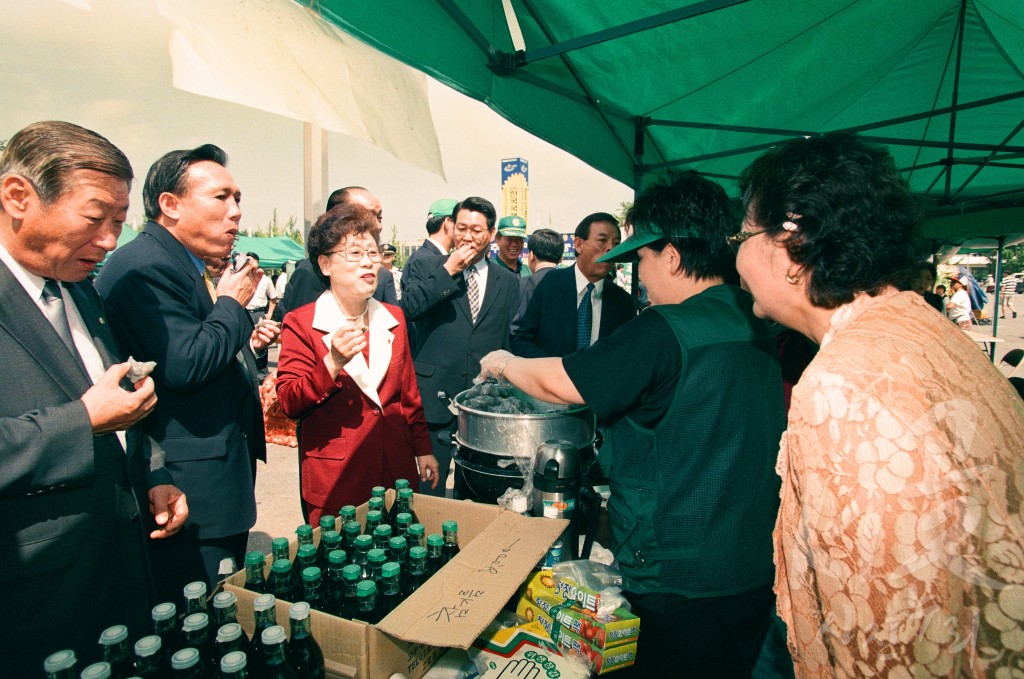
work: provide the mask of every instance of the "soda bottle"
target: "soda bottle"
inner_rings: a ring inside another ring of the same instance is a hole
[[[409,529],[413,522],[412,519],[412,515],[407,512],[400,512],[395,517],[395,532],[396,536],[408,537]]]
[[[376,498],[380,499],[382,503],[386,502],[386,490],[384,486],[378,485],[371,488],[371,496],[368,504],[373,502]],[[386,511],[386,508],[381,507],[381,511]]]
[[[80,679],[112,679],[112,672],[110,664],[104,661],[101,661],[90,665],[84,668],[80,675]],[[127,677],[131,675],[123,675]]]
[[[357,585],[362,579],[362,571],[360,566],[355,564],[348,564],[342,569],[343,587],[343,598],[341,611],[339,615],[351,619],[357,615],[358,609],[356,594],[357,592]]]
[[[308,524],[303,524],[296,529],[297,541],[296,555],[292,562],[293,574],[293,580],[297,591],[301,591],[301,571],[306,565],[300,565],[300,555],[305,545],[313,549],[315,559],[315,547],[313,539],[313,528]],[[308,565],[316,565],[314,563]]]
[[[387,554],[384,549],[374,548],[368,551],[368,579],[371,579],[377,583],[378,591],[382,591],[382,569],[383,565],[387,560]]]
[[[182,648],[195,648],[200,654],[205,673],[210,676],[215,676],[217,669],[217,659],[214,647],[214,640],[209,628],[209,616],[205,613],[195,613],[185,617],[182,628],[183,634]]]
[[[181,648],[180,643],[181,639],[177,629],[177,608],[174,603],[166,602],[154,606],[151,611],[151,617],[153,624],[153,633],[159,635],[162,640],[162,648],[167,661],[175,651]]]
[[[398,498],[396,501],[396,509],[395,513],[396,517],[400,513],[409,513],[412,517],[411,523],[418,523],[419,521],[414,509],[413,502],[414,491],[410,488],[406,488],[398,491]]]
[[[132,676],[133,670],[132,650],[128,638],[128,628],[123,625],[115,625],[104,630],[99,639],[100,648],[103,661],[110,665],[111,674],[120,679]]]
[[[318,560],[316,548],[310,544],[299,546],[293,568],[298,570],[300,584],[302,571],[310,567],[318,567]]]
[[[356,549],[355,542],[361,533],[362,527],[358,521],[353,520],[345,523],[343,527],[343,548],[349,556],[349,563],[354,563]]]
[[[172,655],[170,663],[173,673],[174,679],[205,679],[206,675],[200,654],[197,649],[189,647],[179,650]]]
[[[425,547],[416,546],[409,549],[409,575],[402,593],[407,597],[419,588],[428,579],[427,570],[427,551]]]
[[[188,584],[184,587],[185,607],[185,616],[195,613],[208,613],[206,600],[207,590],[207,586],[205,582],[197,581]]]
[[[220,675],[221,679],[245,679],[249,676],[246,671],[247,661],[247,657],[245,653],[241,651],[231,651],[222,657],[220,663]]]
[[[346,564],[347,556],[343,550],[332,550],[328,557],[329,561],[325,586],[326,611],[333,615],[343,616],[344,580],[342,571]]]
[[[398,505],[398,499],[401,491],[406,488],[410,488],[410,482],[406,479],[396,479],[394,486],[395,493],[394,494],[394,501],[388,510],[393,522],[397,522],[397,516],[400,512]]]
[[[76,668],[77,662],[77,658],[74,651],[66,649],[54,653],[48,656],[44,661],[44,669],[47,679],[77,679],[77,674]]]
[[[299,602],[292,605],[289,610],[291,637],[286,650],[286,658],[301,679],[325,679],[325,667],[323,654],[321,648],[312,635],[310,625],[310,606],[305,602]]]
[[[261,667],[262,671],[260,675],[263,679],[298,679],[295,669],[289,664],[286,658],[286,634],[284,628],[278,625],[274,625],[262,631],[262,645],[263,649]]]
[[[272,556],[271,563],[279,559],[286,559],[290,561],[289,543],[287,538],[281,537],[272,539]]]
[[[134,675],[144,679],[171,679],[169,668],[163,663],[162,645],[161,638],[157,635],[148,635],[135,642],[134,648],[135,658],[135,666]]]
[[[303,596],[302,600],[308,603],[311,608],[322,612],[326,612],[326,602],[324,597],[322,579],[322,570],[318,567],[314,566],[305,568],[302,573],[303,583]]]
[[[403,598],[400,577],[400,569],[399,564],[392,562],[385,562],[382,568],[382,572],[383,586],[381,600],[381,617],[386,616],[400,604]]]
[[[380,609],[378,602],[377,585],[375,581],[371,580],[365,580],[358,583],[356,588],[357,612],[354,617],[369,624],[377,624],[381,619]]]
[[[341,534],[335,530],[329,530],[322,533],[320,542],[317,549],[318,555],[318,561],[317,565],[322,571],[326,572],[329,564],[328,556],[332,551],[341,549]]]
[[[348,522],[356,520],[356,507],[353,505],[344,505],[338,512],[339,525],[342,531]]]
[[[385,505],[385,501],[383,497],[372,497],[367,504],[368,512],[376,511],[381,514],[380,524],[390,525],[387,514]]]
[[[268,585],[271,593],[278,599],[289,601],[294,599],[295,597],[292,585],[292,569],[291,562],[287,559],[277,559],[272,564],[270,577],[268,581]]]
[[[363,535],[367,535],[372,536],[375,528],[381,524],[382,517],[380,510],[371,510],[366,513]]]
[[[427,536],[427,567],[428,577],[432,576],[440,569],[443,564],[442,550],[444,543],[443,537],[439,534],[434,533]]]
[[[388,560],[397,563],[400,568],[400,586],[404,590],[406,581],[408,577],[408,554],[407,541],[405,537],[400,536],[389,539],[388,547]]]
[[[259,596],[253,601],[254,619],[254,631],[250,646],[251,650],[250,657],[257,659],[262,657],[262,646],[261,635],[264,630],[276,624],[275,595],[267,593]]]
[[[442,564],[446,564],[459,553],[458,534],[458,526],[456,521],[452,520],[443,522],[442,527],[444,538],[444,543],[441,550],[441,554]]]
[[[265,555],[259,551],[251,551],[246,554],[245,561],[246,580],[244,589],[261,594],[266,593],[267,589],[267,584],[264,576],[264,572],[266,559]]]
[[[237,623],[237,597],[233,592],[223,591],[214,596],[213,601],[213,625],[219,630],[223,626],[230,623]],[[244,643],[247,648],[249,644],[249,639],[243,630]]]
[[[425,532],[425,527],[420,523],[412,523],[409,527],[407,535],[408,545],[410,549],[415,546],[426,547]]]
[[[331,515],[321,515],[319,522],[319,526],[321,529],[321,535],[323,532],[337,530],[336,518]]]
[[[374,547],[381,549],[386,549],[388,546],[388,542],[393,535],[393,529],[391,525],[385,524],[382,523],[375,528],[373,534],[373,539]]]
[[[361,568],[362,572],[361,579],[365,579],[369,578],[369,570],[368,555],[369,551],[372,547],[372,537],[369,535],[360,535],[355,541],[354,550],[355,548],[355,555],[353,563]]]
[[[249,647],[248,642],[240,625],[235,622],[222,625],[217,631],[214,646],[215,656],[222,659],[227,654],[238,651],[244,654]]]
[[[306,545],[314,546],[313,531],[313,527],[308,524],[302,524],[296,528],[297,542],[299,547]]]

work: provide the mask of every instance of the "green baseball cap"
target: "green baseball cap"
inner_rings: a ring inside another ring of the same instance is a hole
[[[508,216],[503,218],[499,221],[497,230],[500,235],[512,237],[525,237],[527,232],[527,227],[526,220],[518,216]]]
[[[458,201],[451,199],[440,199],[433,202],[428,209],[429,216],[436,217],[440,216],[445,217],[450,217],[455,207],[458,203]]]

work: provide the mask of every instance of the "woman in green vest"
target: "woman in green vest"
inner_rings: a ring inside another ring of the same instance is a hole
[[[624,578],[626,595],[643,622],[635,674],[644,677],[749,677],[768,627],[773,598],[772,530],[778,506],[779,479],[773,468],[784,421],[782,380],[768,326],[753,315],[751,296],[737,286],[733,255],[726,238],[737,231],[725,191],[714,183],[692,173],[672,176],[645,190],[627,216],[635,234],[603,257],[602,261],[636,261],[653,306],[589,348],[562,358],[523,359],[502,351],[487,355],[481,363],[483,374],[506,379],[530,395],[548,402],[590,405],[605,430],[612,452],[609,508],[614,553]]]

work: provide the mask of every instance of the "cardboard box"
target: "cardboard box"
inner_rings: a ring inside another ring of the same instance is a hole
[[[589,664],[594,674],[602,674],[633,665],[636,657],[637,643],[635,637],[630,643],[622,643],[606,648],[597,648],[593,641],[573,632],[573,628],[554,623],[552,617],[536,604],[525,599],[520,599],[516,612],[529,621],[539,623],[550,636],[563,655],[574,657]]]
[[[617,609],[613,615],[598,617],[575,607],[565,606],[565,600],[550,596],[534,594],[532,598],[523,597],[519,602],[532,604],[550,619],[557,620],[561,627],[586,640],[596,649],[604,649],[636,641],[640,631],[640,618],[622,608]],[[516,611],[522,616],[522,604]]]
[[[459,523],[460,554],[376,626],[312,611],[311,630],[324,651],[328,678],[378,679],[399,671],[411,679],[420,679],[448,646],[468,649],[513,594],[568,524],[565,520],[524,517],[491,505],[414,495],[414,510],[428,533],[440,533],[442,522],[451,518]],[[238,619],[249,634],[254,630],[252,603],[257,595],[244,589],[245,575],[243,570],[229,577],[223,586],[238,597]],[[277,601],[277,621],[288,629],[288,602]],[[365,504],[357,508],[357,519],[363,522],[367,509]],[[294,558],[297,543],[292,538],[289,551]]]

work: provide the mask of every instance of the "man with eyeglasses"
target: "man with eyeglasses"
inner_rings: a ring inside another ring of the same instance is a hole
[[[454,416],[448,408],[450,399],[470,387],[479,370],[480,357],[491,351],[509,347],[509,330],[519,302],[518,276],[485,258],[495,231],[495,207],[484,198],[471,197],[454,206],[454,249],[450,255],[423,256],[408,263],[404,272],[405,285],[401,307],[415,327],[413,353],[418,383],[435,455],[441,468],[436,491],[421,483],[420,492],[444,495],[451,457],[450,436],[454,428]]]

